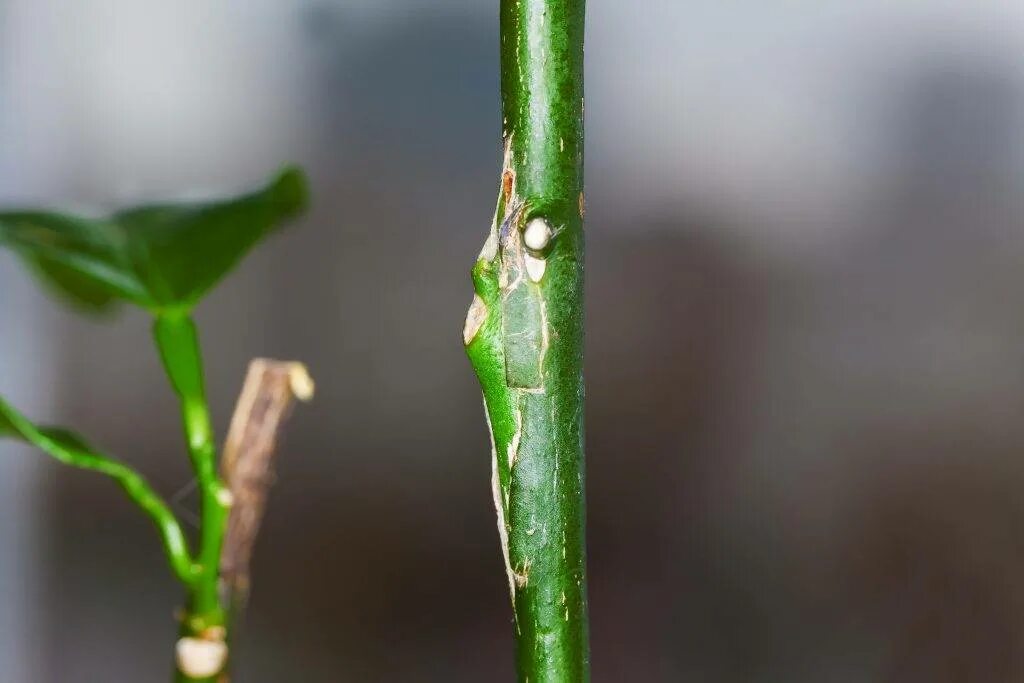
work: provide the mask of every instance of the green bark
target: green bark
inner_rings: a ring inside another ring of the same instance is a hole
[[[589,659],[586,597],[583,423],[583,74],[584,0],[501,0],[501,54],[505,157],[497,209],[488,239],[473,270],[475,297],[463,332],[468,354],[480,381],[492,440],[493,489],[514,614],[519,679],[530,683],[588,681]]]

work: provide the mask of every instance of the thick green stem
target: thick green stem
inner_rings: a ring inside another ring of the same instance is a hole
[[[493,448],[492,484],[515,619],[519,680],[532,683],[588,681],[589,659],[586,597],[583,429],[583,70],[584,0],[501,0],[501,53],[505,156],[497,210],[488,239],[472,272],[476,294],[463,331],[467,352],[481,383]]]
[[[166,314],[158,316],[154,324],[154,338],[166,371],[180,402],[186,440],[200,495],[200,537],[197,558],[198,574],[189,591],[187,610],[182,623],[183,638],[223,643],[226,637],[226,620],[218,589],[220,555],[231,498],[230,493],[217,474],[216,450],[205,393],[201,356],[195,324],[188,315]],[[202,678],[180,678],[180,680],[206,680]]]

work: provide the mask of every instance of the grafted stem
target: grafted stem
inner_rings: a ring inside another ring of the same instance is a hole
[[[497,209],[487,241],[473,270],[475,294],[463,334],[468,354],[480,381],[492,440],[492,486],[515,621],[519,680],[532,683],[585,681],[590,677],[586,597],[583,429],[583,74],[584,0],[501,0],[501,56],[505,154]]]

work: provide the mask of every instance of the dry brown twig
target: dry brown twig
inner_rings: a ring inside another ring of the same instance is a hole
[[[282,427],[289,416],[295,400],[308,401],[313,397],[314,385],[303,363],[254,358],[250,365],[231,422],[222,460],[222,476],[230,491],[233,499],[220,559],[221,589],[225,604],[232,605],[232,612],[243,610],[249,591],[249,567],[255,542],[264,513],[269,489],[273,482],[273,462]]]

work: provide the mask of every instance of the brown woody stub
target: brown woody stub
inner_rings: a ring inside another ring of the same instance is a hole
[[[312,397],[314,385],[302,363],[256,359],[251,362],[232,420],[224,450],[222,474],[233,501],[227,524],[220,561],[222,588],[233,605],[244,604],[249,588],[249,567],[255,542],[264,513],[269,488],[273,482],[273,463],[280,434],[296,398],[307,400]]]

